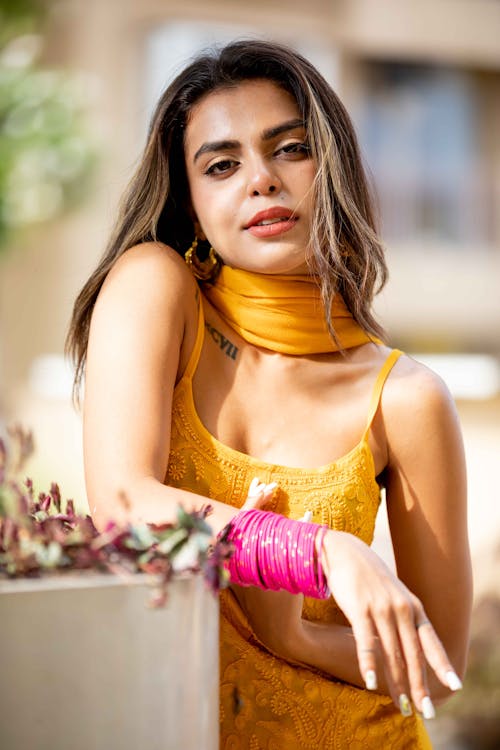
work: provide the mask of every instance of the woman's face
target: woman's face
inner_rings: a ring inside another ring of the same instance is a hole
[[[312,189],[316,168],[309,152],[304,124],[294,98],[276,84],[264,79],[256,79],[208,94],[193,107],[186,129],[185,142],[186,167],[192,205],[199,235],[207,239],[227,265],[251,271],[272,274],[307,273],[307,258],[312,215]]]

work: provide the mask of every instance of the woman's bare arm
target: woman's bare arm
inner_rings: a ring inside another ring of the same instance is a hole
[[[339,557],[332,567],[332,590],[339,605],[352,624],[361,672],[365,675],[368,661],[375,656],[360,649],[360,638],[368,644],[371,634],[378,662],[382,659],[387,687],[393,698],[403,693],[411,695],[419,709],[424,695],[430,695],[437,703],[450,695],[449,670],[463,675],[467,655],[472,593],[470,558],[467,533],[465,462],[461,434],[453,401],[443,382],[436,375],[408,357],[403,357],[397,364],[384,390],[379,418],[385,431],[388,450],[388,464],[385,472],[387,505],[398,575],[403,585],[398,589],[381,568],[366,592],[358,584],[358,592],[345,576],[339,591],[336,587],[351,553]],[[336,637],[350,650],[348,634],[336,631]],[[360,565],[356,565],[358,576],[367,553],[360,548]],[[354,662],[350,681],[358,684],[358,671]],[[349,661],[343,658],[341,665],[344,680]],[[352,598],[365,599],[360,609]],[[352,619],[350,611],[358,615],[360,625]],[[365,568],[365,580],[370,581],[370,570]],[[317,633],[318,644],[325,635]]]
[[[311,622],[301,619],[303,597],[285,592],[265,591],[252,587],[245,588],[233,586],[232,590],[249,621],[255,634],[261,643],[275,655],[290,662],[308,667],[313,667],[339,680],[364,688],[365,680],[361,674],[357,658],[356,642],[351,627],[332,623]],[[383,672],[381,659],[379,659],[377,672],[378,676],[377,692],[386,695],[390,693]]]
[[[424,603],[426,614],[436,630],[457,672],[462,675],[465,668],[468,646],[472,591],[471,569],[467,530],[465,458],[457,414],[451,397],[443,382],[434,374],[407,357],[401,362],[400,377],[394,379],[393,388],[388,394],[392,418],[386,420],[386,430],[389,453],[386,494],[389,519],[398,575],[413,593]],[[446,696],[446,691],[429,672],[429,685],[431,692],[438,699]],[[427,638],[427,627],[421,627],[420,638]],[[409,416],[397,419],[398,412]]]
[[[171,411],[174,386],[185,368],[195,342],[198,320],[197,286],[181,258],[171,248],[155,243],[145,243],[129,250],[117,261],[107,278],[97,300],[91,322],[85,380],[84,413],[84,452],[86,481],[90,511],[100,526],[108,519],[157,522],[176,520],[177,504],[181,503],[189,510],[208,503],[204,497],[164,485],[170,446]],[[214,511],[209,519],[215,534],[235,515],[236,509],[219,502],[210,501]]]

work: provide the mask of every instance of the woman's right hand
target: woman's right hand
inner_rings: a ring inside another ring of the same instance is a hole
[[[277,486],[275,482],[268,484],[263,483],[256,477],[251,481],[245,502],[239,511],[257,509],[264,510],[267,504],[271,499]]]
[[[441,683],[452,690],[460,689],[461,684],[438,636],[428,618],[421,602],[388,568],[379,556],[363,542],[351,534],[337,531],[327,531],[320,551],[322,564],[332,595],[350,623],[354,634],[360,670],[368,689],[375,689],[377,682],[377,655],[383,664],[387,682],[394,701],[403,714],[411,713],[409,695],[423,715],[430,718],[434,711],[427,686],[426,672],[427,664],[433,669]]]

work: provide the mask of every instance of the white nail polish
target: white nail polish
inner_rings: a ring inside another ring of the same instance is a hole
[[[448,686],[452,691],[456,691],[462,689],[463,685],[460,679],[456,673],[452,671],[448,671],[446,674],[446,679]]]
[[[255,490],[256,487],[259,483],[259,479],[255,477],[252,480],[249,487],[248,494],[252,494]]]
[[[412,710],[410,702],[407,695],[403,693],[399,697],[398,699],[400,712],[404,717],[408,717],[412,715]]]
[[[436,713],[432,702],[430,696],[425,696],[422,700],[422,713],[425,719],[431,719],[435,718]]]
[[[365,682],[367,690],[377,690],[377,678],[376,674],[374,670],[368,670],[365,675]]]
[[[249,497],[255,497],[261,493],[263,485],[261,484],[259,479],[258,478],[254,478],[251,483],[249,487],[248,494]]]
[[[304,515],[304,516],[301,520],[305,522],[309,523],[312,521],[312,517],[313,517],[312,511],[308,510],[307,510]]]

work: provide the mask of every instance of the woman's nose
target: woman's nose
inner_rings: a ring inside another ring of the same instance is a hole
[[[249,194],[253,196],[264,195],[280,192],[282,186],[279,177],[267,165],[262,162],[255,165],[249,180],[248,189]]]

